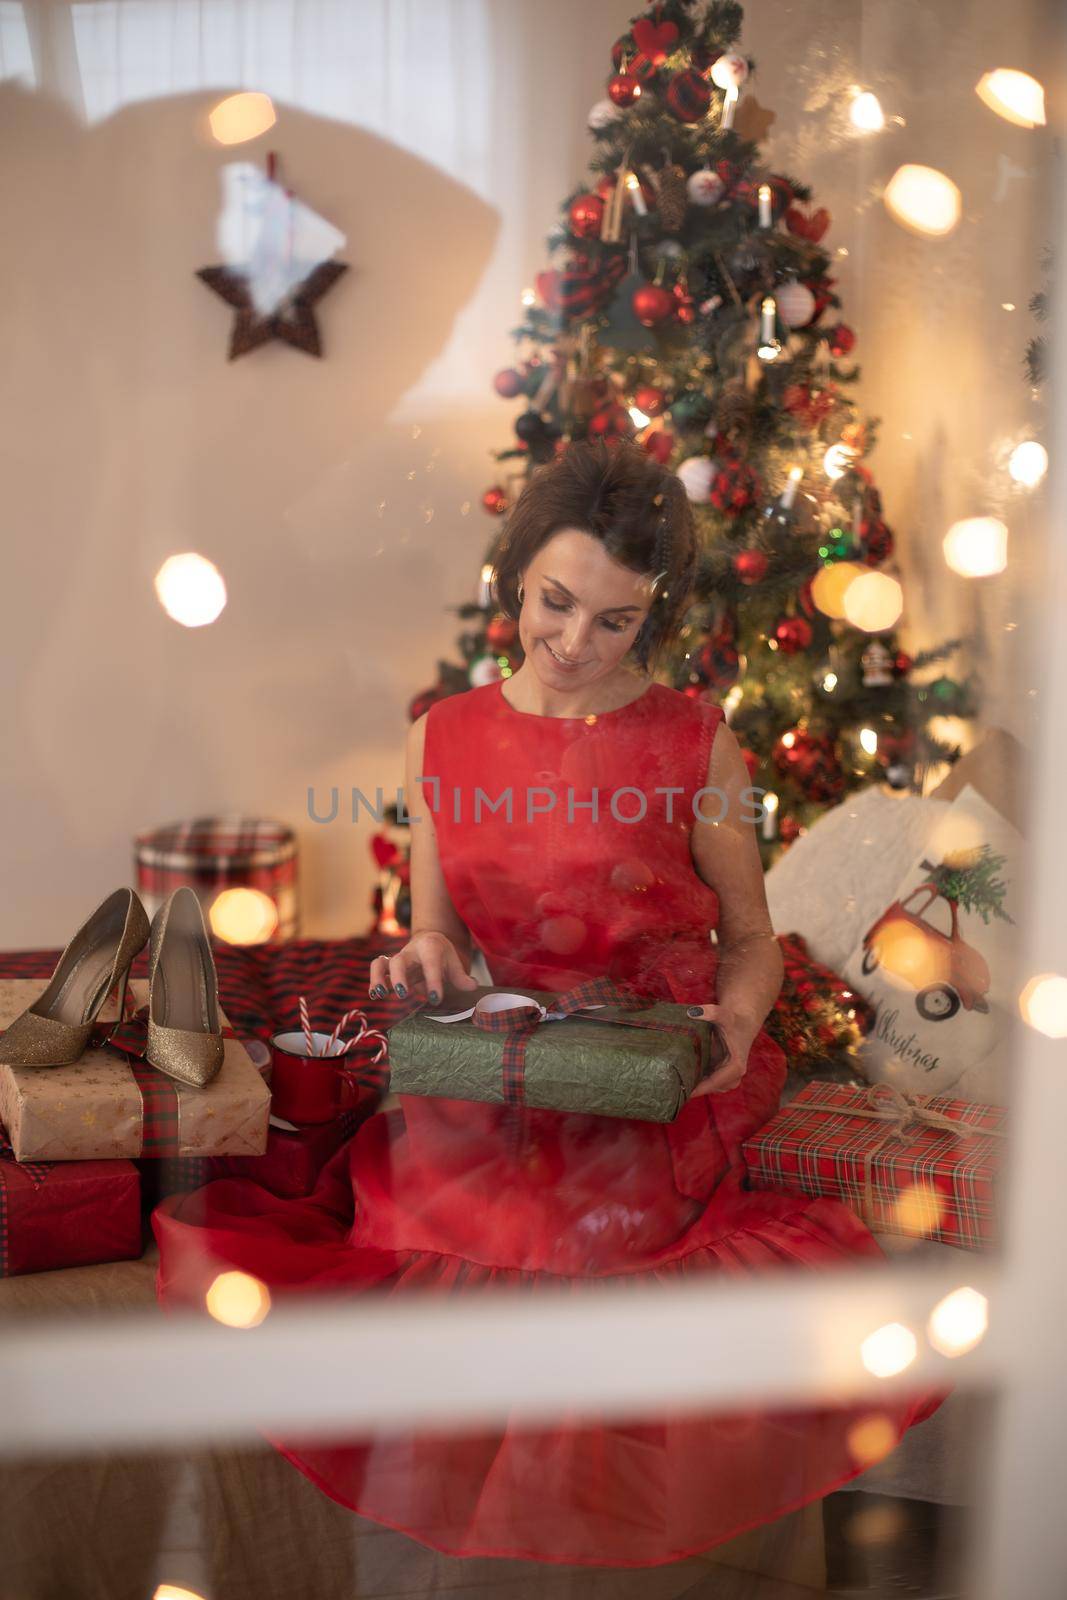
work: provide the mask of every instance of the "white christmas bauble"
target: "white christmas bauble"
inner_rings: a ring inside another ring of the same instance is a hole
[[[708,168],[703,168],[692,173],[687,180],[688,199],[694,204],[700,206],[712,206],[720,201],[725,191],[725,183],[718,173]]]
[[[503,676],[499,661],[489,652],[474,659],[470,666],[468,676],[472,687],[481,687],[497,681]]]
[[[739,89],[746,79],[749,71],[747,60],[738,54],[724,54],[718,58],[712,66],[710,75],[713,83],[722,90]]]
[[[677,470],[677,476],[683,483],[689,500],[693,502],[704,502],[708,500],[710,490],[716,474],[716,466],[708,456],[694,456],[682,461]]]
[[[592,106],[587,117],[587,125],[592,129],[597,130],[602,129],[620,116],[622,110],[609,98],[605,97]]]
[[[654,253],[657,257],[675,261],[684,254],[683,246],[674,240],[664,240],[655,247]]]
[[[815,312],[816,302],[814,294],[806,285],[794,279],[776,286],[775,293],[778,315],[787,327],[794,328],[806,326],[811,320]]]

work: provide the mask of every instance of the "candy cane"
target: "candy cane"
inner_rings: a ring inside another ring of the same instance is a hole
[[[309,1057],[317,1055],[310,1025],[308,1009],[305,997],[301,994],[299,1001],[300,1020],[307,1048],[306,1052]]]

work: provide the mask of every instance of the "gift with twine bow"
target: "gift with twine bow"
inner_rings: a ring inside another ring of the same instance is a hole
[[[715,1022],[689,1019],[685,1005],[654,1000],[608,978],[595,978],[559,994],[532,989],[519,992],[493,987],[446,996],[446,1004],[428,1011],[423,1005],[391,1027],[389,1038],[390,1091],[400,1094],[425,1095],[665,1123],[672,1123],[700,1080],[724,1061],[728,1050],[721,1029]]]
[[[1006,1108],[939,1096],[909,1094],[888,1083],[859,1087],[817,1081],[810,1083],[741,1148],[752,1186],[841,1199],[874,1231],[922,1237],[963,1248],[982,1249],[996,1242],[999,1231],[997,1181],[1006,1134]]]

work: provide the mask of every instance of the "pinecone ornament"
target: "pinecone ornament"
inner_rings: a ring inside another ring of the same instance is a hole
[[[660,169],[656,175],[658,202],[661,225],[666,233],[679,233],[684,225],[688,202],[687,178],[684,168],[677,164],[671,164]]]

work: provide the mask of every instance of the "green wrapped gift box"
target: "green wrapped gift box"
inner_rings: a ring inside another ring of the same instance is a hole
[[[511,1034],[481,1027],[472,1020],[472,1009],[487,997],[516,996],[516,990],[496,986],[449,993],[441,1005],[419,1008],[389,1029],[390,1092],[421,1095],[503,1104],[521,1102],[530,1107],[666,1123],[673,1121],[700,1080],[722,1063],[727,1051],[718,1024],[688,1017],[685,1004],[660,1001],[631,1009],[613,1003],[559,1018],[545,1017],[526,1035],[520,1090],[515,1091],[515,1072],[505,1062],[505,1044]],[[559,996],[540,989],[524,989],[520,992],[550,1013]]]

